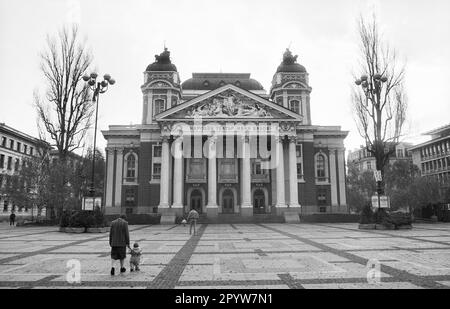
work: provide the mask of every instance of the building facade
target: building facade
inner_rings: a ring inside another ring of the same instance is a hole
[[[370,171],[376,171],[376,160],[374,156],[363,146],[359,148],[349,152],[347,158],[347,163],[349,167],[352,166],[356,168],[359,172]],[[413,145],[409,143],[399,143],[396,147],[395,153],[389,159],[389,164],[393,164],[394,162],[403,160],[412,162],[412,154],[409,149]]]
[[[106,156],[107,161],[104,202],[106,214],[133,213],[170,213],[181,215],[194,208],[208,217],[219,217],[225,214],[248,216],[263,214],[281,215],[286,212],[307,214],[316,213],[346,213],[344,140],[348,133],[337,126],[314,126],[311,121],[310,96],[312,89],[309,85],[308,72],[287,49],[282,62],[274,75],[269,95],[257,80],[250,78],[250,74],[232,73],[193,73],[191,78],[181,83],[176,66],[171,61],[169,52],[166,48],[144,72],[142,124],[133,126],[111,125],[108,130],[102,132],[107,141]]]
[[[429,141],[409,148],[412,154],[413,163],[420,169],[422,177],[433,177],[440,182],[443,195],[450,190],[450,125],[447,125],[423,134],[432,137]],[[449,199],[443,202],[450,203]]]
[[[4,188],[10,176],[17,174],[21,167],[24,161],[24,158],[31,157],[38,155],[38,148],[43,146],[41,140],[24,133],[9,126],[3,123],[0,123],[0,188]],[[7,195],[3,194],[0,197],[1,217],[9,217],[9,215],[13,210],[18,217],[25,217],[38,214],[37,209],[28,208],[22,205],[17,205],[9,199]],[[41,215],[45,215],[45,209],[43,214]]]

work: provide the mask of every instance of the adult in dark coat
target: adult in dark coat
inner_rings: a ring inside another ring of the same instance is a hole
[[[121,215],[121,217],[111,222],[109,238],[109,243],[111,247],[111,275],[114,275],[115,271],[114,264],[116,260],[120,260],[120,272],[122,273],[126,271],[124,265],[124,261],[126,257],[126,250],[127,246],[131,251],[130,245],[129,234],[128,223],[125,215]]]
[[[14,212],[13,211],[10,215],[10,227],[11,225],[14,226],[15,224],[15,220],[16,216]]]
[[[187,219],[190,223],[190,234],[192,234],[192,227],[194,230],[194,235],[196,235],[196,225],[198,218],[199,220],[199,215],[197,211],[194,209],[192,209],[189,213]]]

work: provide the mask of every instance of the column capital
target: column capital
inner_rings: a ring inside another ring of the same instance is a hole
[[[294,145],[297,141],[297,136],[288,136],[289,143],[294,143]]]
[[[284,135],[276,135],[274,138],[276,143],[282,143],[284,139]]]
[[[161,135],[160,141],[163,143],[168,143],[170,136],[164,135],[162,137]]]

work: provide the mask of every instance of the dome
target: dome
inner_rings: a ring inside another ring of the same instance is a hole
[[[213,90],[227,84],[232,84],[243,89],[248,90],[264,90],[263,86],[255,79],[250,78],[250,74],[246,73],[193,73],[191,78],[187,80],[182,83],[182,90]]]
[[[281,72],[293,72],[306,73],[306,68],[302,65],[300,65],[297,61],[298,56],[293,56],[290,50],[286,49],[285,53],[283,55],[283,59],[282,63],[278,66],[276,73]]]
[[[173,71],[177,72],[177,69],[175,65],[171,63],[170,56],[170,50],[169,52],[167,48],[164,48],[164,51],[159,55],[155,55],[155,62],[149,65],[146,69],[146,71]]]

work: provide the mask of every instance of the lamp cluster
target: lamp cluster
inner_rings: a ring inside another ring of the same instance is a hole
[[[81,78],[89,85],[91,89],[98,93],[104,93],[107,89],[109,84],[110,85],[114,85],[115,81],[109,74],[105,74],[103,78],[103,81],[99,82],[98,82],[97,86],[96,86],[98,74],[94,72],[89,75],[85,75]]]
[[[355,82],[357,86],[361,86],[364,89],[368,89],[370,81],[368,76],[366,75],[362,75],[361,78],[356,80]],[[378,86],[382,83],[386,83],[388,80],[388,78],[387,77],[377,73],[378,74],[373,75],[373,80],[375,85]]]

